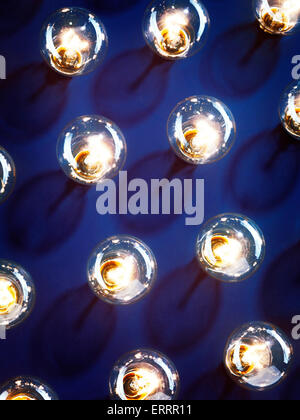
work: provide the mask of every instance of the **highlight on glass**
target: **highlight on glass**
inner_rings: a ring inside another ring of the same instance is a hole
[[[285,35],[290,34],[299,29],[300,17],[300,5],[299,0],[254,0],[254,9],[256,17],[259,22],[262,29],[268,33],[278,35]]]
[[[81,184],[88,185],[97,183],[104,179],[110,179],[117,175],[122,168],[125,162],[127,153],[127,147],[125,139],[121,131],[112,121],[100,116],[82,116],[70,123],[59,136],[57,147],[57,156],[61,167],[67,176],[71,179]]]
[[[40,43],[41,52],[43,57],[49,66],[57,72],[66,76],[76,76],[86,74],[94,70],[103,59],[107,49],[108,44],[106,31],[100,20],[94,15],[85,9],[73,7],[60,9],[51,15],[41,30]]]
[[[0,400],[17,401],[49,401],[58,400],[57,396],[54,392],[48,385],[44,384],[37,379],[33,378],[25,377],[19,377],[9,381],[0,388]]]
[[[230,377],[240,385],[248,389],[256,391],[263,391],[271,388],[279,384],[287,375],[293,356],[293,348],[286,335],[279,329],[273,325],[261,322],[252,322],[236,330],[229,339],[226,345],[224,356],[224,361],[226,369]]]
[[[165,356],[155,351],[149,350],[137,350],[123,356],[115,365],[112,371],[109,383],[111,397],[115,400],[129,400],[133,401],[144,400],[176,400],[179,390],[179,375],[173,363]]]
[[[241,215],[235,214],[223,214],[208,221],[202,228],[197,240],[196,249],[199,261],[203,269],[211,276],[219,280],[226,282],[239,282],[244,280],[254,274],[262,264],[265,254],[265,242],[263,234],[258,226],[251,220]]]
[[[209,15],[205,8],[199,0],[154,0],[148,7],[145,13],[143,23],[143,31],[146,42],[155,53],[166,59],[173,60],[186,58],[198,52],[202,47],[206,41],[210,23]]]
[[[279,111],[282,124],[286,131],[293,137],[298,140],[300,139],[300,82],[293,82],[285,91],[281,98]]]
[[[33,308],[35,301],[35,288],[31,276],[20,266],[12,262],[0,260],[0,327],[4,328],[8,330],[22,323],[30,314]]]
[[[140,240],[133,237],[121,235],[107,239],[103,242],[95,249],[90,258],[88,264],[88,281],[91,288],[97,297],[109,303],[126,305],[133,303],[143,298],[151,289],[157,277],[157,265],[155,257],[149,247]]]
[[[16,171],[14,162],[12,158],[4,148],[0,147],[0,204],[6,200],[12,192],[14,188],[16,180]]]
[[[220,160],[230,151],[234,143],[236,135],[236,125],[235,120],[231,112],[226,105],[217,99],[205,96],[193,96],[179,103],[172,112],[169,118],[167,126],[167,131],[170,144],[176,155],[186,162],[194,165],[207,164]]]

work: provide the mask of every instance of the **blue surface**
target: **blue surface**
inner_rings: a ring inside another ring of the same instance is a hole
[[[1,366],[0,383],[20,374],[37,376],[50,383],[62,399],[104,399],[108,397],[108,377],[113,364],[123,353],[141,347],[150,347],[166,353],[178,367],[182,382],[181,399],[300,399],[300,343],[295,341],[295,362],[286,382],[269,392],[257,394],[241,390],[228,379],[221,365],[224,345],[232,330],[248,321],[259,320],[276,323],[290,335],[292,317],[300,312],[299,175],[299,146],[280,130],[277,108],[281,92],[291,81],[291,58],[299,53],[299,34],[284,38],[270,38],[258,29],[254,21],[250,0],[212,0],[205,0],[212,22],[208,45],[193,58],[174,63],[163,62],[154,57],[145,45],[141,31],[141,20],[148,0],[49,1],[12,1],[0,5],[0,53],[7,58],[9,79],[0,83],[0,142],[13,156],[18,170],[17,189],[0,210],[0,257],[17,261],[33,275],[37,289],[37,304],[31,317],[21,326],[9,333],[7,341],[0,341]],[[132,177],[159,178],[167,175],[206,178],[205,211],[206,219],[222,212],[241,212],[254,219],[264,231],[267,243],[267,255],[263,266],[254,277],[239,285],[224,285],[202,275],[193,259],[198,227],[185,227],[184,217],[100,217],[96,211],[97,192],[69,183],[58,166],[55,149],[58,134],[73,118],[88,113],[101,114],[114,120],[123,130],[128,143],[128,159],[125,167]],[[94,246],[107,237],[118,233],[135,235],[145,241],[154,251],[159,264],[159,278],[153,291],[141,302],[130,307],[115,308],[95,300],[86,283],[86,262]],[[171,109],[182,99],[199,93],[218,97],[230,107],[237,120],[237,141],[230,154],[218,163],[198,168],[193,172],[176,161],[169,149],[166,133],[166,122]],[[46,68],[39,55],[39,30],[46,17],[57,8],[70,5],[87,7],[99,14],[107,29],[110,42],[108,56],[100,68],[88,76],[66,80]]]

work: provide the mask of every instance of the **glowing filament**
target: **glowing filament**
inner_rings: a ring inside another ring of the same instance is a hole
[[[158,377],[156,373],[151,371],[147,369],[138,369],[131,372],[126,375],[123,380],[123,384],[125,395],[127,400],[145,400],[159,388],[160,382]]]
[[[201,120],[196,124],[196,128],[188,129],[184,134],[185,140],[185,144],[181,145],[185,153],[194,158],[206,158],[211,156],[216,153],[216,151],[218,148],[220,140],[220,135],[218,131],[213,126],[209,121]]]
[[[229,267],[235,265],[241,258],[243,254],[243,248],[241,243],[237,239],[223,236],[213,236],[211,239],[211,246],[206,256],[207,261],[214,267]]]
[[[119,258],[107,261],[102,265],[101,270],[101,275],[104,282],[106,286],[109,291],[119,291],[124,289],[129,286],[130,282],[134,280],[136,270],[136,266],[135,261],[133,257],[127,257],[123,259]]]
[[[267,3],[262,7],[261,14],[262,23],[267,31],[273,33],[271,32],[280,33],[289,32],[296,25],[300,8],[299,0],[287,0],[280,6],[269,7]]]
[[[60,45],[57,49],[57,53],[53,57],[54,64],[61,69],[71,72],[78,71],[83,65],[83,61],[82,52],[89,50],[89,42],[80,38],[74,29],[69,29],[64,31],[61,37]]]
[[[189,34],[187,30],[188,21],[186,17],[183,13],[178,12],[176,13],[172,13],[167,15],[163,20],[162,28],[160,36],[161,36],[160,47],[166,56],[178,56],[184,54],[190,47],[190,43],[191,43]]]
[[[248,375],[255,371],[264,369],[270,366],[272,360],[270,350],[266,344],[257,344],[249,345],[237,343],[236,345],[230,354],[229,359],[229,367],[233,373],[239,376]]]
[[[8,398],[8,400],[13,401],[35,401],[36,399],[31,396],[27,394],[18,394]]]
[[[18,292],[16,288],[12,282],[6,279],[2,278],[0,280],[0,315],[5,315],[9,314],[17,303],[18,301]]]

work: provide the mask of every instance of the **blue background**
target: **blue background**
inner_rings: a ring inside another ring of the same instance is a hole
[[[222,366],[223,348],[232,330],[246,322],[257,320],[273,322],[291,335],[293,316],[300,313],[299,172],[299,146],[280,129],[277,109],[281,92],[291,82],[292,56],[299,54],[299,34],[283,38],[271,37],[264,34],[255,24],[250,0],[205,0],[212,22],[208,43],[197,56],[175,63],[165,62],[154,56],[145,45],[141,31],[141,20],[148,0],[17,1],[11,0],[0,4],[0,53],[6,57],[9,77],[0,83],[0,142],[14,158],[18,174],[16,191],[0,208],[0,257],[17,261],[33,275],[37,290],[37,302],[33,314],[23,325],[8,333],[8,340],[0,342],[0,383],[18,375],[33,375],[48,381],[62,399],[108,399],[108,377],[114,362],[124,353],[140,347],[150,347],[166,353],[175,363],[181,375],[181,399],[300,399],[300,367],[299,342],[294,342],[295,360],[288,380],[272,391],[257,394],[240,389],[227,378]],[[263,266],[255,276],[238,285],[221,284],[203,275],[194,259],[195,243],[199,227],[185,227],[184,217],[150,216],[139,217],[99,216],[96,211],[97,193],[94,188],[87,190],[68,181],[59,168],[56,157],[56,140],[61,130],[75,117],[90,113],[103,115],[115,121],[122,128],[128,143],[128,159],[125,168],[133,178],[190,177],[205,178],[205,219],[224,212],[240,212],[254,219],[265,233],[267,252]],[[159,276],[153,291],[142,301],[132,306],[115,308],[96,300],[87,285],[85,269],[89,255],[98,242],[115,234],[132,234],[145,241],[153,250],[158,260]],[[193,169],[179,162],[170,151],[166,134],[166,121],[171,110],[181,99],[198,94],[216,96],[230,107],[237,120],[237,141],[230,154],[218,163]],[[70,80],[62,78],[43,65],[39,52],[39,30],[49,14],[62,6],[84,6],[97,13],[105,24],[109,38],[109,51],[104,63],[90,75]]]

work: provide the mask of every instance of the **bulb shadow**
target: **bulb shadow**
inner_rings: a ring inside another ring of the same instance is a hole
[[[151,181],[153,178],[153,168],[155,168],[155,179],[170,179],[177,178],[182,180],[188,178],[193,179],[194,172],[196,168],[194,165],[189,165],[179,159],[171,150],[168,150],[163,152],[157,152],[147,156],[136,163],[128,170],[128,183],[134,179],[142,179],[146,181],[148,185],[148,197],[149,209],[150,207],[150,203],[153,203],[151,195]],[[154,234],[165,229],[178,219],[181,215],[174,214],[174,200],[171,200],[171,211],[169,215],[161,215],[144,214],[133,215],[129,214],[125,217],[120,215],[119,219],[120,223],[130,229],[135,230],[142,234]],[[155,194],[153,198],[158,202],[159,199],[162,203],[162,195]]]
[[[100,114],[105,115],[123,126],[131,126],[143,120],[154,111],[161,102],[165,96],[168,84],[168,74],[171,67],[172,63],[166,61],[153,54],[147,46],[137,50],[126,51],[109,61],[100,73],[93,89],[93,93],[95,105]]]
[[[33,363],[36,369],[40,369],[47,372],[51,375],[69,377],[80,374],[87,370],[96,363],[100,355],[104,350],[113,334],[116,324],[117,317],[115,308],[100,301],[94,296],[88,286],[87,284],[75,290],[71,290],[63,295],[50,307],[41,320],[34,334],[32,343],[33,353]]]
[[[1,84],[0,91],[1,100],[0,107],[0,132],[14,142],[19,143],[24,143],[45,134],[60,117],[68,99],[67,90],[70,80],[64,77],[57,75],[52,71],[43,63],[32,63],[32,64],[22,67],[15,72],[9,75],[5,83]]]
[[[15,33],[32,20],[40,8],[44,0],[28,0],[21,2],[18,0],[11,0],[9,1],[4,1],[0,2],[0,38],[7,38]]]
[[[260,306],[266,318],[286,331],[290,331],[292,327],[292,319],[295,315],[299,315],[300,279],[300,267],[299,263],[300,249],[300,242],[298,242],[278,257],[273,262],[269,267],[263,282],[260,297]]]
[[[183,399],[190,400],[233,400],[245,400],[250,399],[249,394],[246,390],[241,388],[234,383],[229,377],[226,372],[223,363],[215,369],[207,372],[202,375],[187,388],[183,393]]]
[[[149,337],[156,347],[161,349],[167,353],[175,355],[189,350],[195,346],[210,332],[217,317],[221,302],[221,290],[219,286],[213,279],[207,278],[206,274],[202,272],[196,258],[193,261],[185,266],[175,270],[165,277],[153,291],[146,309],[146,319],[145,328]]]
[[[248,141],[241,147],[233,159],[229,172],[229,177],[225,188],[229,189],[234,198],[245,211],[255,211],[259,212],[268,211],[279,205],[291,195],[297,185],[300,167],[299,156],[300,153],[299,144],[288,135],[280,125],[273,130],[261,133]],[[252,182],[249,182],[249,174],[252,174]]]
[[[48,253],[67,240],[77,228],[84,212],[85,206],[85,196],[87,189],[69,180],[59,171],[55,171],[36,176],[20,188],[20,190],[12,197],[8,206],[6,218],[7,222],[7,232],[8,240],[17,248],[29,253],[38,255]]]
[[[87,6],[88,7],[98,12],[111,13],[117,13],[125,10],[131,7],[132,7],[140,1],[141,0],[108,0],[110,1],[104,0],[86,0]]]
[[[217,88],[221,94],[231,97],[243,97],[253,93],[261,87],[268,79],[276,68],[280,55],[279,47],[280,37],[273,36],[269,35],[262,31],[256,23],[250,23],[250,24],[234,27],[227,32],[219,36],[212,45],[201,63],[200,75],[202,80],[211,88]]]

